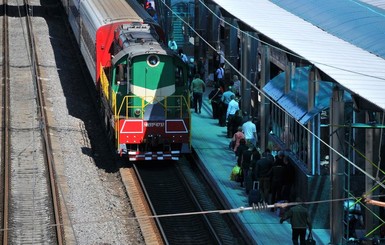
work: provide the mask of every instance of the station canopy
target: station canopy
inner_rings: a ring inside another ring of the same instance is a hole
[[[305,124],[316,115],[322,111],[328,109],[330,106],[333,90],[333,83],[326,81],[314,81],[315,85],[314,107],[308,110],[309,95],[308,92],[309,83],[308,78],[309,78],[310,66],[300,67],[296,68],[290,82],[291,87],[289,92],[285,94],[285,83],[286,75],[284,71],[269,81],[263,88],[264,92],[294,118],[301,123]],[[353,101],[349,93],[345,92],[343,97],[345,102]]]
[[[385,52],[383,38],[385,26],[384,10],[359,1],[343,0],[336,1],[328,0],[323,1],[287,0],[278,0],[274,2],[267,0],[252,0],[239,2],[232,0],[212,0],[217,4],[238,19],[292,52],[302,59],[309,61],[339,84],[352,95],[361,97],[385,111],[385,59],[381,52]],[[369,30],[375,34],[371,42],[367,37]],[[345,12],[338,12],[345,8]],[[371,25],[377,27],[367,28]],[[382,18],[376,18],[378,14]],[[314,19],[310,18],[313,13]],[[307,3],[312,1],[313,5]],[[359,11],[354,8],[359,7]],[[347,24],[343,22],[349,20]],[[358,17],[355,17],[356,12]]]

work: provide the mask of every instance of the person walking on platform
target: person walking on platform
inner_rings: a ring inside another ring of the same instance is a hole
[[[309,214],[307,208],[303,206],[301,198],[297,197],[296,201],[298,205],[291,207],[283,216],[280,220],[281,225],[285,220],[290,219],[290,221],[292,229],[292,237],[293,245],[299,245],[298,241],[298,237],[300,239],[300,243],[301,245],[305,245],[306,228],[307,229],[308,227],[311,234],[312,230],[311,219]]]
[[[205,90],[205,83],[200,79],[200,75],[198,74],[196,74],[194,79],[191,84],[191,89],[193,93],[194,104],[195,108],[195,112],[200,114],[201,113],[202,101],[202,96]]]
[[[237,111],[239,111],[239,104],[235,99],[235,95],[231,95],[231,100],[228,105],[228,108],[226,113],[227,125],[227,137],[230,138],[233,136],[233,130],[232,125],[233,127],[233,121],[235,117]]]
[[[252,143],[255,147],[257,146],[258,138],[256,129],[256,125],[252,122],[252,116],[249,116],[249,120],[242,125],[242,128],[245,135],[246,140],[248,143]]]
[[[253,174],[254,180],[259,181],[260,191],[261,191],[262,199],[264,202],[269,203],[270,197],[269,199],[270,187],[270,175],[272,170],[273,164],[274,159],[271,153],[270,149],[266,149],[261,158],[256,163],[255,170],[254,168]]]
[[[216,88],[209,93],[208,97],[212,107],[213,119],[218,119],[219,117],[219,108],[221,101],[222,93],[219,87],[217,85]]]
[[[282,201],[282,193],[283,181],[285,177],[286,171],[283,162],[277,161],[276,161],[272,168],[270,176],[271,180],[271,188],[272,200],[272,204],[274,204],[278,201]]]

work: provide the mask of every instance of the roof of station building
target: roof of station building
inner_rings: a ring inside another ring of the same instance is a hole
[[[385,32],[385,19],[382,8],[352,0],[342,0],[338,1],[326,0],[321,2],[317,1],[293,0],[272,0],[278,3],[266,0],[251,0],[240,3],[232,0],[213,0],[220,6],[232,15],[277,43],[285,47],[304,59],[312,63],[351,93],[358,95],[385,110],[385,87],[385,50],[382,36]],[[372,40],[365,35],[374,35],[369,33],[376,33]],[[317,2],[312,5],[305,2]],[[277,6],[283,2],[283,6]]]

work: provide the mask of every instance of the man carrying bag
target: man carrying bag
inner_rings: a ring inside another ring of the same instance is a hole
[[[295,202],[299,203],[295,206],[291,207],[288,211],[284,213],[283,217],[280,220],[281,225],[285,220],[290,219],[290,221],[292,229],[292,240],[294,245],[299,245],[298,240],[299,237],[300,239],[300,243],[301,245],[310,244],[315,244],[315,240],[313,240],[311,230],[312,230],[311,225],[311,221],[310,216],[307,209],[302,205],[302,201],[298,196]],[[307,241],[305,241],[306,233],[306,229],[309,228],[309,236]],[[307,243],[310,242],[312,243]]]

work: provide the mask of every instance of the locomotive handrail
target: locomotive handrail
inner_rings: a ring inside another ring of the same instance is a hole
[[[129,116],[129,109],[141,109],[141,115],[134,118],[139,118],[143,119],[144,115],[144,111],[147,106],[153,104],[155,102],[161,105],[164,109],[165,114],[165,118],[168,119],[168,109],[175,109],[179,108],[179,118],[183,118],[183,114],[184,112],[183,107],[188,114],[190,107],[188,101],[185,96],[181,95],[161,96],[151,97],[153,96],[146,96],[127,95],[123,99],[118,109],[115,114],[115,118],[121,118],[122,115],[125,118],[133,118],[134,116]],[[173,98],[180,99],[181,103],[178,105],[168,105],[168,100]],[[130,99],[136,99],[134,98],[141,99],[141,105],[130,105],[131,102]],[[125,115],[121,114],[125,111]],[[151,102],[145,102],[147,101],[153,101]],[[148,100],[145,99],[148,98]]]
[[[137,118],[144,119],[144,110],[147,105],[154,104],[149,102],[145,103],[145,98],[149,98],[153,101],[158,101],[159,104],[162,105],[165,110],[165,119],[168,119],[167,114],[168,108],[176,108],[180,107],[180,118],[183,118],[183,108],[185,105],[187,114],[186,118],[190,118],[190,103],[189,105],[190,98],[188,93],[186,100],[186,96],[181,95],[163,96],[158,96],[154,98],[151,96],[144,96],[128,95],[124,97],[120,105],[118,110],[115,110],[115,135],[117,135],[117,145],[120,140],[120,136],[119,132],[120,128],[120,119]],[[136,109],[134,108],[140,109],[141,113],[140,117],[130,117],[128,114],[130,109]],[[179,98],[181,101],[180,105],[167,105],[168,98]],[[141,105],[130,105],[130,99],[139,98],[141,99]],[[125,115],[121,115],[123,108],[125,112]],[[160,101],[166,101],[163,103]],[[191,120],[190,122],[189,121],[191,127]]]

